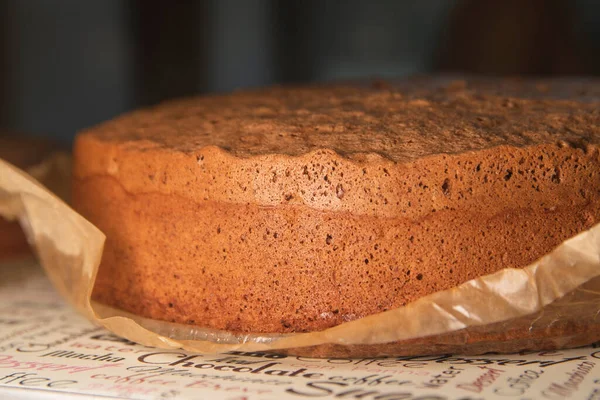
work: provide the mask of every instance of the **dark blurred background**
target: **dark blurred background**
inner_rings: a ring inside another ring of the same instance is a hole
[[[462,0],[346,1],[209,0],[205,1],[111,0],[2,0],[0,4],[0,130],[50,136],[69,144],[77,131],[135,108],[156,103],[169,98],[278,83],[318,81],[362,77],[396,77],[422,73],[451,72],[493,75],[598,75],[600,71],[600,0]]]

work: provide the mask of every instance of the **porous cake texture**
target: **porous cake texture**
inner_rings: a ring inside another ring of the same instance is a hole
[[[523,268],[565,240],[595,224],[600,217],[600,81],[449,80],[431,77],[403,81],[272,88],[174,101],[128,114],[79,134],[75,147],[73,201],[75,208],[108,236],[93,296],[96,300],[146,317],[238,332],[301,332],[319,330],[368,315],[399,307],[423,296],[505,268]]]

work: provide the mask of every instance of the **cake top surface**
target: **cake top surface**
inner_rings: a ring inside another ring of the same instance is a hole
[[[562,142],[575,146],[600,143],[600,79],[540,80],[496,79],[479,79],[459,80],[448,77],[424,77],[398,81],[375,81],[367,83],[333,84],[298,87],[278,87],[178,100],[130,113],[86,131],[84,135],[102,141],[139,148],[160,148],[192,154],[207,146],[215,146],[243,158],[268,154],[299,156],[323,148],[330,149],[345,157],[359,160],[371,153],[396,162],[406,162],[437,154],[455,154],[506,145],[519,147],[538,144]]]

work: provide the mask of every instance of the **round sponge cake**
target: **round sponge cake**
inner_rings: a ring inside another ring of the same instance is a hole
[[[596,81],[541,81],[491,80],[457,81],[424,78],[408,81],[298,87],[282,87],[180,100],[133,112],[79,134],[75,144],[73,206],[108,236],[94,292],[95,300],[150,318],[240,332],[310,332],[401,306],[426,295],[505,268],[522,268],[600,219],[600,83]]]

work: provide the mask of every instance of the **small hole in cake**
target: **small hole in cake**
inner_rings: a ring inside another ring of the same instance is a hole
[[[367,257],[364,261],[365,264],[369,264],[369,260]]]
[[[552,182],[557,184],[561,183],[561,172],[559,168],[555,168],[554,170],[554,174],[551,176],[551,180]]]
[[[326,239],[326,244],[329,245],[332,243],[332,236],[329,234],[327,234]]]
[[[424,274],[421,273],[417,274],[416,278],[417,280],[421,280],[423,279],[423,275]]]
[[[441,187],[442,188],[442,192],[447,196],[450,194],[451,186],[450,180],[447,178],[446,178],[443,183]]]
[[[168,303],[168,307],[171,308],[173,308],[174,304],[173,306],[173,303]]]
[[[513,175],[513,173],[511,169],[507,169],[509,170],[506,170],[506,173],[504,177],[504,180],[507,181],[511,179]]]

